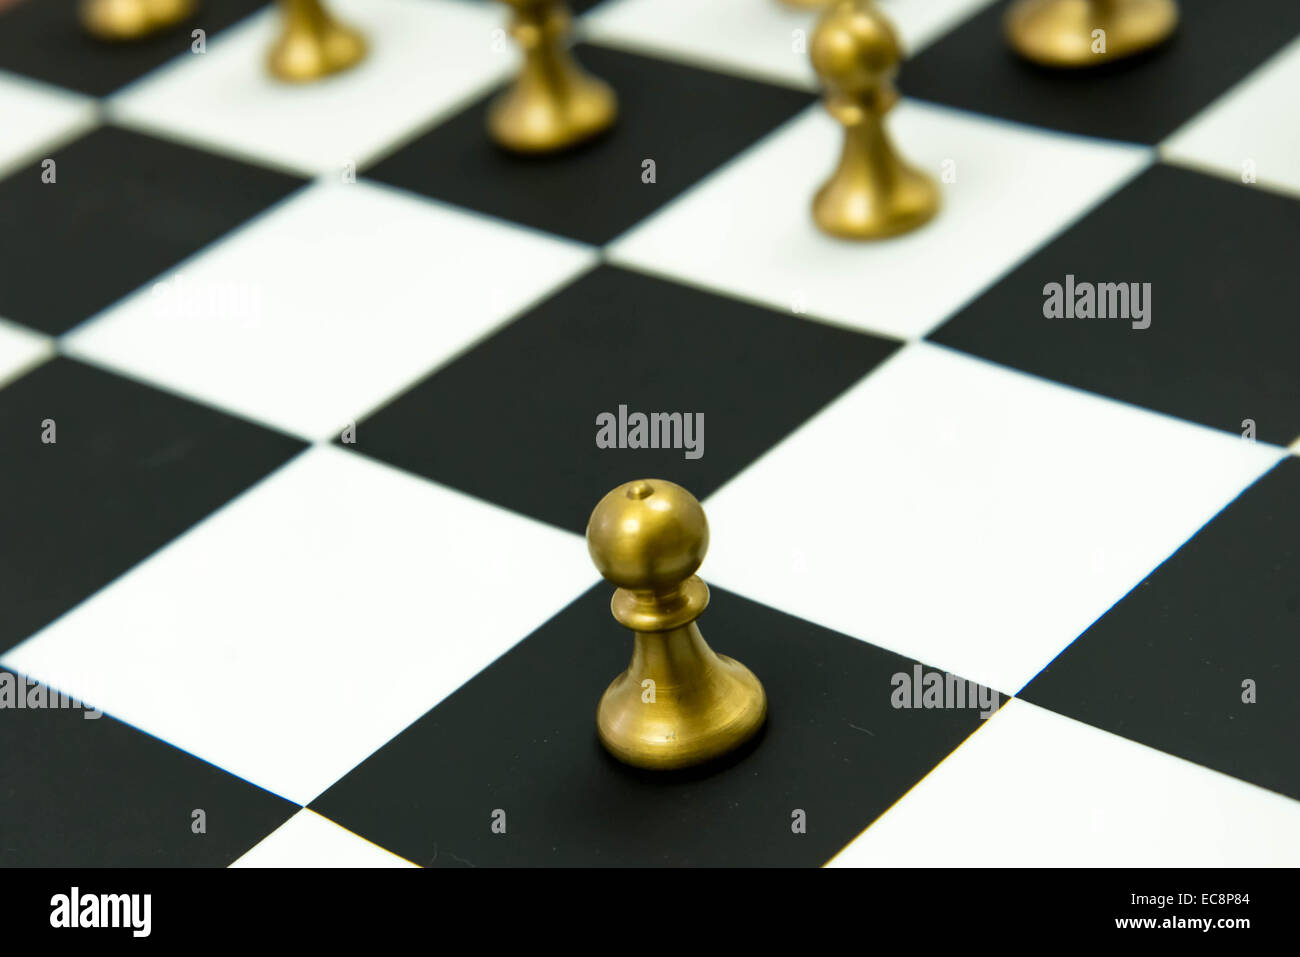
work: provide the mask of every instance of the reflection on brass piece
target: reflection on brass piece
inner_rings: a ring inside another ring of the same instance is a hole
[[[197,0],[82,0],[80,7],[80,19],[85,29],[98,39],[112,41],[127,41],[141,39],[172,27],[190,17],[197,8]]]
[[[522,68],[511,86],[490,105],[487,122],[490,135],[501,146],[523,153],[541,153],[562,150],[610,128],[617,116],[617,99],[608,85],[586,73],[567,50],[572,20],[562,0],[506,0],[513,9],[508,29],[524,56]]]
[[[891,24],[866,0],[840,0],[822,15],[813,33],[810,48],[811,61],[825,88],[825,107],[844,128],[844,145],[837,169],[813,198],[813,216],[820,229],[834,236],[855,239],[876,239],[900,234],[922,225],[934,215],[939,205],[939,190],[933,179],[902,161],[885,130],[883,116],[899,98],[892,82],[903,54]]]
[[[781,0],[782,3],[788,6],[801,9],[820,9],[829,5],[835,0]]]
[[[366,54],[366,41],[358,31],[335,20],[322,6],[319,0],[279,0],[283,15],[283,30],[269,53],[268,64],[273,77],[288,82],[309,82],[349,68],[361,60]]]
[[[1085,67],[1139,53],[1167,39],[1177,27],[1179,12],[1175,0],[1018,0],[1008,10],[1004,24],[1008,41],[1019,54],[1041,64],[1054,67]]]
[[[711,651],[694,622],[708,605],[709,590],[696,574],[708,547],[709,529],[701,505],[688,491],[666,480],[650,479],[626,483],[609,492],[595,507],[586,530],[589,553],[603,577],[618,586],[610,606],[615,619],[635,633],[631,664],[606,690],[597,709],[597,728],[604,746],[619,760],[645,769],[673,769],[698,764],[729,752],[751,738],[765,722],[767,700],[761,683],[743,664]]]

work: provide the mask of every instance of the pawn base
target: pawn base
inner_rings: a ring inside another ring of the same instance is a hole
[[[126,42],[143,39],[173,27],[191,17],[197,9],[197,0],[83,0],[80,9],[81,22],[86,31],[98,39],[111,42]]]
[[[285,31],[268,54],[268,69],[275,78],[288,83],[306,83],[343,71],[355,65],[365,57],[367,50],[366,42],[361,32],[330,19],[318,22],[289,22]]]
[[[694,624],[662,633],[638,633],[632,663],[606,690],[597,711],[598,734],[605,747],[619,762],[651,770],[671,770],[702,764],[725,755],[749,741],[765,723],[767,707],[765,692],[757,677],[743,664],[711,651]]]
[[[617,99],[611,88],[602,81],[581,72],[574,66],[559,90],[533,81],[531,77],[524,77],[491,104],[487,122],[490,135],[499,145],[514,152],[534,154],[554,152],[570,148],[596,136],[611,127],[617,118]]]
[[[1175,0],[1019,0],[1008,9],[1004,30],[1011,47],[1023,57],[1042,65],[1061,68],[1082,68],[1135,55],[1164,42],[1174,31],[1180,18]]]
[[[925,224],[937,213],[940,203],[938,187],[929,176],[907,167],[902,167],[897,171],[893,188],[884,193],[876,189],[870,181],[855,177],[835,176],[820,189],[814,197],[812,210],[815,223],[825,233],[842,239],[865,240],[889,238],[914,230]]]

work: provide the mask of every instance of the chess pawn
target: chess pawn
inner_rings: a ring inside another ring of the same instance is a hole
[[[1085,67],[1133,55],[1153,47],[1168,38],[1178,25],[1179,13],[1175,0],[1017,0],[1007,11],[1004,25],[1008,41],[1019,54],[1040,64],[1053,67]]]
[[[611,683],[598,704],[597,729],[604,746],[623,763],[650,769],[674,769],[702,763],[735,749],[757,733],[766,717],[766,696],[760,681],[742,664],[710,650],[695,622],[709,602],[709,589],[696,573],[708,548],[708,524],[699,502],[684,488],[662,479],[627,482],[604,496],[591,515],[586,533],[590,555],[603,577],[618,586],[610,605],[615,620],[634,632],[634,648],[630,666]]]
[[[889,22],[866,0],[839,0],[822,15],[813,33],[810,46],[811,63],[825,85],[825,107],[844,128],[843,148],[837,168],[812,201],[814,220],[823,231],[841,238],[872,239],[897,235],[918,227],[933,217],[939,206],[939,190],[933,179],[904,162],[896,151],[884,126],[884,115],[899,98],[892,82],[902,57],[901,47]]]
[[[80,7],[80,19],[85,29],[98,39],[117,42],[142,39],[177,25],[190,17],[197,9],[197,0],[82,0]]]
[[[523,66],[511,86],[490,105],[487,121],[490,135],[501,146],[521,153],[541,153],[562,150],[592,137],[613,125],[617,115],[617,98],[608,85],[586,73],[567,50],[572,20],[562,0],[506,0],[513,9],[508,29],[523,54]]]
[[[358,31],[335,20],[322,6],[319,0],[278,0],[283,16],[282,32],[268,54],[268,67],[273,76],[283,81],[299,83],[312,81],[349,68],[361,60],[366,52],[366,41]]]

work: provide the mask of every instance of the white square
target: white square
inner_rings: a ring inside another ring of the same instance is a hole
[[[615,0],[603,4],[581,18],[583,36],[603,44],[681,60],[694,65],[742,74],[803,88],[815,88],[818,81],[808,58],[808,42],[820,11],[795,8],[773,0]],[[992,0],[881,0],[879,7],[895,27],[906,52],[914,53]]]
[[[1300,857],[1300,802],[1016,699],[1006,705],[904,797],[829,863],[835,867],[1159,867],[1292,866]]]
[[[939,180],[948,169],[956,181],[941,185],[943,207],[932,221],[911,234],[873,242],[852,242],[822,235],[810,215],[813,195],[838,162],[842,130],[818,104],[612,244],[612,259],[781,308],[903,338],[922,336],[1152,161],[1152,150],[1031,129],[930,104],[905,101],[890,113],[887,120],[901,154]]]
[[[234,868],[358,868],[366,869],[415,867],[412,863],[372,843],[308,809],[302,809],[272,833],[230,865]]]
[[[1167,159],[1241,181],[1249,169],[1260,183],[1300,195],[1300,107],[1295,103],[1300,86],[1300,38],[1296,39],[1179,129],[1160,146]]]
[[[24,77],[0,71],[0,176],[40,157],[41,151],[51,149],[92,128],[96,122],[95,102],[90,98]]]
[[[1078,391],[923,342],[910,344],[707,500],[712,546],[702,573],[705,578],[785,611],[1008,693],[1015,693],[1112,605],[1283,455],[1282,450]]]
[[[0,387],[54,355],[54,340],[7,320],[0,319]]]
[[[304,453],[3,657],[4,666],[29,675],[278,795],[303,806],[593,584],[594,577],[582,538],[484,503],[352,452],[323,444]]]
[[[595,250],[362,181],[351,185],[315,183],[72,332],[64,340],[67,351],[311,440],[333,435],[595,261]]]
[[[363,164],[478,95],[504,77],[518,62],[512,45],[493,36],[504,24],[503,8],[435,0],[331,0],[330,9],[339,19],[366,34],[368,56],[351,69],[312,83],[292,84],[275,80],[267,71],[266,56],[280,28],[280,12],[269,8],[209,40],[206,53],[182,55],[111,98],[107,104],[115,122],[310,175],[331,171],[337,174],[346,163]]]

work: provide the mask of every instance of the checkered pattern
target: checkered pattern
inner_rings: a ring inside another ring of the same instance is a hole
[[[0,15],[0,295],[0,663],[11,686],[31,679],[103,710],[0,708],[0,864],[400,865],[569,864],[1271,864],[1300,860],[1300,701],[1300,463],[1287,449],[1299,440],[1300,7],[1288,0],[1185,0],[1179,36],[1159,53],[1096,73],[1060,75],[1020,64],[1002,45],[999,5],[980,0],[881,0],[911,51],[890,125],[903,153],[944,180],[942,214],[918,232],[877,245],[833,242],[811,225],[809,196],[834,162],[839,131],[817,103],[804,49],[812,18],[768,0],[617,0],[579,4],[580,60],[620,91],[622,122],[604,139],[563,157],[526,161],[497,152],[483,135],[484,104],[516,66],[498,4],[452,0],[332,0],[333,10],[368,33],[373,55],[355,70],[305,88],[276,85],[262,69],[277,13],[254,2],[207,2],[195,22],[138,48],[99,48],[77,32],[71,1],[23,0]],[[760,741],[721,767],[658,776],[618,766],[594,739],[594,703],[630,653],[580,538],[589,508],[614,484],[645,473],[677,480],[703,498],[712,526],[706,637],[762,677],[772,714]],[[618,408],[705,413],[705,455],[595,448],[595,416]],[[1043,318],[1043,286],[1065,278],[1152,284],[1152,326]],[[922,664],[998,691],[999,710],[895,708],[894,676]]]

